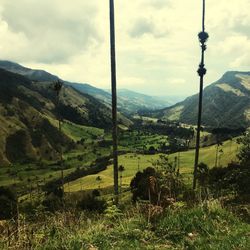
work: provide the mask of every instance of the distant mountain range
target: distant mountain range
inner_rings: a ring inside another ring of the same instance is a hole
[[[137,112],[141,110],[155,110],[164,108],[170,106],[174,104],[184,98],[180,97],[171,96],[167,97],[161,97],[151,96],[124,89],[120,89],[122,90],[118,90],[118,110],[123,113],[129,115]],[[22,75],[33,81],[49,81],[62,80],[58,77],[43,70],[36,70],[28,68],[13,62],[0,60],[0,68],[4,69],[8,71]],[[76,83],[72,82],[64,81],[67,85],[71,86],[77,90],[82,93],[91,95],[108,106],[112,105],[111,104],[111,96],[110,91],[106,91],[95,87],[89,84],[85,83]]]
[[[221,127],[246,127],[250,126],[250,72],[245,72],[231,71],[225,73],[219,80],[204,89],[202,123],[204,126]],[[157,111],[151,113],[152,116],[165,120],[178,121],[189,124],[196,124],[197,120],[198,106],[198,93],[170,107]]]
[[[122,112],[129,114],[131,113],[135,113],[142,110],[156,110],[164,108],[172,105],[176,103],[178,101],[174,101],[174,97],[165,97],[151,96],[140,93],[126,89],[119,89],[117,90],[118,100],[118,109],[122,110]],[[107,90],[108,93],[112,92],[109,90]],[[178,98],[175,99],[178,100]]]

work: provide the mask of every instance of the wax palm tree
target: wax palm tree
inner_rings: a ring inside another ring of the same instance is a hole
[[[207,32],[205,32],[205,0],[202,0],[203,2],[202,25],[202,31],[198,35],[201,46],[201,62],[199,66],[198,73],[200,77],[200,89],[199,96],[198,115],[197,127],[196,146],[195,160],[194,169],[193,188],[194,189],[196,189],[197,169],[199,161],[199,157],[200,139],[201,123],[202,109],[203,89],[203,79],[206,72],[204,61],[204,57],[206,48],[206,42],[209,36]]]
[[[119,169],[120,175],[120,194],[122,191],[122,178],[123,178],[122,174],[125,170],[124,166],[122,165],[120,165],[118,171]]]
[[[96,179],[96,180],[98,183],[98,188],[100,191],[100,184],[102,180],[101,176],[97,176]]]
[[[59,80],[58,80],[53,83],[52,88],[55,91],[56,95],[56,106],[58,121],[58,126],[60,134],[62,132],[62,128],[61,124],[62,122],[61,117],[59,111],[60,91],[61,92],[63,85],[63,83]],[[60,145],[60,161],[61,175],[61,179],[62,191],[64,195],[64,178],[63,161],[63,156],[62,145]]]
[[[116,79],[116,63],[115,42],[115,30],[114,5],[114,1],[110,0],[110,30],[110,46],[111,66],[111,71],[112,91],[112,126],[113,146],[113,155],[114,175],[114,188],[115,202],[118,203],[118,161],[117,132],[117,100]]]
[[[138,173],[140,170],[140,159],[141,159],[138,155],[137,160],[138,158]]]
[[[27,179],[27,180],[29,187],[29,192],[30,202],[32,199],[32,182],[30,178]]]

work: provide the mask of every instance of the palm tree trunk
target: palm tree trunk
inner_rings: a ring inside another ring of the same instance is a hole
[[[218,163],[218,154],[219,148],[219,144],[216,145],[216,149],[215,162],[215,167],[217,167]]]
[[[200,139],[201,124],[202,110],[203,88],[204,76],[206,74],[206,70],[204,67],[204,56],[206,48],[206,47],[205,43],[208,37],[208,35],[205,31],[205,0],[202,0],[203,2],[202,25],[202,31],[199,35],[199,39],[201,44],[202,53],[201,54],[201,62],[199,66],[198,73],[200,77],[200,89],[199,96],[198,115],[197,128],[196,145],[195,160],[194,169],[193,188],[194,189],[196,189],[197,171],[199,160]]]
[[[117,100],[116,79],[116,64],[115,43],[115,30],[114,5],[114,1],[110,0],[110,44],[111,64],[111,72],[112,92],[112,121],[113,127],[112,125],[113,145],[113,155],[114,175],[114,187],[115,203],[118,203],[118,197],[119,189],[118,191],[119,186],[118,181],[118,148],[117,143],[118,145],[117,136]]]
[[[64,172],[63,155],[62,146],[60,146],[60,160],[61,174],[62,190],[64,196]],[[61,122],[59,117],[59,129],[60,133],[62,133],[61,126]]]
[[[61,177],[61,182],[63,197],[64,195],[64,176],[63,161],[63,152],[62,145],[60,145],[60,161]],[[58,117],[58,126],[60,134],[62,133],[62,130],[61,117],[59,113],[59,96],[60,90],[57,94],[57,101]]]

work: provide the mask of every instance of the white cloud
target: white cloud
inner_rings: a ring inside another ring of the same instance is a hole
[[[73,56],[80,53],[81,51],[88,50],[88,46],[91,44],[99,45],[102,41],[101,35],[97,29],[96,17],[98,13],[95,4],[88,4],[87,1],[75,1],[75,4],[62,4],[62,2],[57,0],[50,1],[50,0],[37,1],[31,0],[23,0],[21,1],[5,1],[2,10],[2,19],[6,23],[8,23],[8,32],[17,34],[21,33],[26,40],[22,50],[20,50],[18,58],[23,57],[24,60],[30,60],[47,63],[56,62],[64,62],[68,60]],[[84,14],[79,10],[85,10]],[[18,41],[16,44],[18,47]]]
[[[3,59],[10,59],[24,64],[31,67],[42,68],[57,74],[63,79],[81,82],[88,82],[98,87],[109,88],[110,82],[109,49],[109,20],[108,1],[92,0],[76,0],[72,1],[46,0],[41,1],[29,0],[0,0],[0,54]],[[198,77],[196,72],[200,58],[200,50],[197,35],[201,28],[201,1],[193,0],[186,1],[180,0],[135,0],[131,1],[115,0],[116,15],[117,71],[118,87],[129,88],[151,94],[191,94],[198,91]],[[206,66],[208,70],[206,77],[206,84],[216,80],[227,70],[250,70],[249,60],[250,48],[250,16],[248,12],[250,8],[250,0],[231,1],[225,0],[209,0],[207,4],[207,13],[206,28],[210,35],[206,57]]]

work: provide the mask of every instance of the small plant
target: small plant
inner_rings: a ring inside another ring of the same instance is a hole
[[[104,212],[106,218],[111,219],[111,220],[116,219],[123,215],[123,214],[119,208],[115,205],[114,205],[107,207],[107,208]]]

